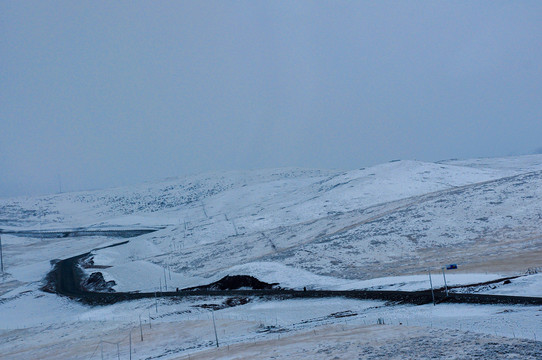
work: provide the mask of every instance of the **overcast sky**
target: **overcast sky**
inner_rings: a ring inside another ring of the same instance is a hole
[[[63,191],[105,188],[212,170],[294,167],[353,169],[397,159],[438,160],[450,158],[490,157],[532,153],[542,148],[542,2],[538,1],[365,1],[144,1],[38,1],[0,1],[0,197],[58,192],[60,179]]]

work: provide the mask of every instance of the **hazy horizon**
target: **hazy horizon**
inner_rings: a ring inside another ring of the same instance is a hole
[[[0,62],[0,197],[57,193],[61,182],[63,192],[106,188],[210,171],[290,167],[333,169],[356,169],[396,159],[430,161],[542,153],[542,68],[541,2],[371,2],[225,2],[213,1],[170,3],[85,3],[38,1],[0,3]]]

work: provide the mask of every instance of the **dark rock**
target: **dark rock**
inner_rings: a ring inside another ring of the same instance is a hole
[[[250,299],[245,297],[232,297],[234,298],[229,298],[223,303],[228,307],[232,307],[237,306],[244,305],[250,302]]]
[[[93,266],[94,266],[94,258],[93,256],[89,254],[89,255],[85,257],[80,260],[80,265],[84,268],[89,268]]]
[[[108,281],[106,282],[101,272],[94,272],[83,282],[82,286],[85,290],[89,291],[108,292],[115,292],[112,287],[116,285],[116,281]]]
[[[234,290],[243,288],[256,290],[271,289],[279,283],[273,283],[271,284],[260,281],[256,278],[251,276],[245,275],[240,275],[230,276],[228,275],[216,282],[206,285],[195,287],[183,289],[184,291],[207,290]]]
[[[243,297],[233,297],[227,299],[221,304],[207,304],[195,305],[195,307],[198,307],[215,311],[230,307],[233,307],[247,304],[251,301],[249,298]]]

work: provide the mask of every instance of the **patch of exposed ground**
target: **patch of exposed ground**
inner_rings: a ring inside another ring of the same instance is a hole
[[[471,359],[471,358],[492,360],[499,359],[540,359],[542,355],[542,342],[490,336],[452,330],[431,329],[415,327],[378,325],[364,326],[333,325],[301,333],[279,337],[275,339],[246,343],[242,343],[191,354],[176,359],[288,359],[404,359]]]

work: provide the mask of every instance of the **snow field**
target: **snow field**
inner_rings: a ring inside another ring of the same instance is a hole
[[[432,268],[434,287],[444,286],[440,266],[458,262],[460,270],[445,272],[448,285],[476,283],[524,273],[529,268],[542,266],[542,155],[499,159],[452,160],[433,164],[405,160],[354,171],[333,171],[286,169],[205,174],[124,188],[29,198],[0,199],[0,228],[7,230],[47,230],[76,228],[113,229],[161,228],[156,232],[131,239],[96,237],[40,239],[1,234],[7,275],[0,277],[0,352],[2,359],[101,359],[102,345],[105,359],[127,358],[130,333],[135,358],[304,358],[438,358],[461,359],[471,357],[541,359],[542,311],[538,307],[447,304],[417,306],[387,305],[383,302],[336,299],[265,301],[253,298],[248,304],[214,311],[220,348],[216,351],[211,312],[201,306],[207,304],[222,305],[224,298],[183,300],[149,299],[93,308],[39,290],[51,260],[78,255],[99,247],[129,240],[126,245],[93,251],[95,266],[85,272],[101,271],[107,280],[116,280],[116,291],[156,291],[168,281],[168,289],[188,287],[214,282],[226,275],[243,274],[288,288],[423,290],[430,288],[426,268]],[[471,290],[486,293],[542,297],[542,274],[534,274],[503,283]],[[141,316],[144,341],[140,340],[139,316]],[[382,318],[387,325],[374,325]]]
[[[3,354],[9,359],[42,358],[100,359],[102,343],[105,359],[116,359],[118,342],[121,358],[128,356],[130,333],[132,338],[132,353],[135,358],[158,357],[168,359],[193,358],[267,358],[271,356],[299,358],[306,356],[320,358],[349,358],[358,354],[362,359],[372,356],[395,356],[395,352],[405,355],[401,348],[408,346],[411,350],[410,357],[419,358],[443,352],[439,358],[468,358],[475,351],[488,359],[496,355],[487,343],[506,344],[507,357],[518,350],[517,358],[536,359],[542,348],[540,320],[541,312],[537,307],[460,305],[388,306],[382,302],[334,299],[269,301],[254,300],[246,305],[218,310],[214,314],[220,348],[216,350],[212,313],[208,310],[192,306],[206,304],[220,304],[225,298],[213,298],[180,303],[163,299],[158,301],[158,313],[152,299],[96,308],[74,305],[67,301],[52,308],[53,312],[71,310],[71,314],[50,325],[26,323],[19,329],[1,329]],[[143,342],[140,337],[139,318],[141,314]],[[455,357],[449,351],[450,344],[455,347]],[[380,318],[387,325],[376,325]]]

